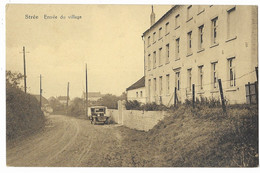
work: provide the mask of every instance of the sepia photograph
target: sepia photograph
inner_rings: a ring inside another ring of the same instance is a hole
[[[228,168],[255,168],[259,167],[258,56],[258,4],[221,4],[179,3],[173,2],[165,4],[152,3],[138,4],[73,4],[73,2],[60,4],[14,3],[8,1],[5,5],[5,68],[0,70],[3,74],[5,112],[3,112],[5,128],[5,146],[6,167],[85,167],[108,167],[191,168]]]

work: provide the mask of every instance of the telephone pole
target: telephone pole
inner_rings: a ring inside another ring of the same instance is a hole
[[[27,89],[26,80],[26,63],[25,54],[30,52],[25,52],[25,46],[23,46],[23,52],[19,52],[22,53],[23,53],[23,57],[24,69],[24,89],[25,93],[27,93]]]
[[[87,63],[86,66],[86,70],[85,68],[86,72],[86,117],[88,117],[88,87],[87,74]]]
[[[66,104],[67,116],[68,114],[68,109],[69,95],[69,83],[68,81],[67,88],[67,106]]]
[[[42,105],[42,84],[41,80],[42,78],[40,74],[40,109]]]

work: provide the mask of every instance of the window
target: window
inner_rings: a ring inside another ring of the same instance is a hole
[[[227,17],[227,25],[228,23],[227,30],[227,39],[230,39],[235,37],[236,35],[236,23],[235,14],[235,10],[236,8],[234,7],[226,12],[228,13]]]
[[[175,55],[176,60],[180,59],[179,52],[180,54],[180,38],[177,38],[176,41]]]
[[[159,48],[158,57],[159,55],[159,65],[162,65],[162,58],[161,54],[162,52],[162,48]]]
[[[149,53],[148,58],[148,70],[151,70],[151,55]]]
[[[180,15],[179,14],[175,16],[175,29],[176,29],[180,26],[179,21],[179,19]]]
[[[159,28],[159,39],[162,38],[162,28],[163,27]]]
[[[169,61],[169,44],[167,44],[166,47],[166,63],[170,62]]]
[[[136,98],[138,98],[138,92],[136,92]]]
[[[154,32],[153,35],[153,44],[156,40],[156,37],[155,39],[156,35],[156,32]]]
[[[187,41],[187,53],[190,54],[192,53],[192,31],[190,31],[187,35],[188,38],[187,39],[188,43]]]
[[[165,34],[167,35],[169,32],[169,22],[167,22],[165,26]]]
[[[212,39],[211,43],[213,44],[217,44],[217,34],[218,30],[217,32],[218,22],[218,17],[217,17],[213,19],[212,20],[212,34],[211,41]]]
[[[192,70],[193,69],[188,69],[187,72],[187,91],[190,92],[191,92],[192,84],[191,80],[192,76],[191,72]]]
[[[199,34],[198,39],[199,37],[199,42],[198,46],[200,46],[198,48],[199,50],[203,49],[203,43],[204,39],[203,41],[203,35],[204,25],[201,25],[199,28]]]
[[[148,46],[150,46],[151,45],[150,40],[150,36],[148,36]]]
[[[189,7],[188,5],[187,12],[187,21],[191,20],[192,18],[191,13],[192,5],[190,5]]]
[[[198,82],[199,88],[199,90],[203,90],[203,66],[199,66],[198,69],[199,83]]]
[[[154,78],[154,96],[156,96],[157,89],[156,84],[156,78]]]
[[[213,63],[212,64],[212,88],[214,89],[218,88],[218,84],[217,81],[218,83],[217,79],[218,81],[217,76],[217,62]]]
[[[166,95],[169,95],[170,85],[170,78],[169,80],[170,75],[168,73],[166,76]]]
[[[159,79],[159,94],[161,97],[163,89],[162,86],[162,76],[160,76]]]
[[[179,71],[175,73],[175,86],[179,92],[180,88],[180,71]]]
[[[229,86],[232,87],[236,86],[235,70],[234,62],[234,58],[230,58],[229,60],[228,58],[228,74],[229,82]]]
[[[144,92],[140,91],[140,97],[143,97],[143,93]]]
[[[153,68],[156,68],[156,51],[154,51],[153,54]]]

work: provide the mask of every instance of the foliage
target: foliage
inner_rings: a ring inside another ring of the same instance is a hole
[[[68,111],[68,115],[74,116],[78,116],[83,115],[85,114],[84,110],[85,112],[84,104],[84,100],[81,98],[75,97],[77,98],[74,98],[69,106]]]
[[[62,113],[60,114],[65,114],[65,110],[66,108],[64,104],[60,103],[61,102],[57,99],[58,98],[53,97],[49,98],[49,103],[51,107],[53,110],[53,114]]]
[[[105,106],[109,109],[117,109],[118,103],[117,103],[120,99],[120,98],[114,95],[110,94],[107,94],[105,95],[98,100],[97,103],[100,105]]]
[[[35,97],[29,94],[25,94],[19,87],[19,80],[21,79],[21,75],[8,71],[7,73],[6,82],[7,80],[6,87],[6,134],[7,140],[11,140],[17,138],[18,136],[22,136],[27,135],[42,128],[44,125],[45,120],[44,115],[40,108],[39,103]]]
[[[139,101],[135,100],[129,100],[128,102],[128,99],[125,103],[125,106],[126,110],[141,110],[141,103]]]
[[[140,102],[136,100],[130,100],[125,102],[125,106],[127,110],[138,110],[153,111],[162,111],[170,109],[165,106],[166,105],[160,104],[156,104],[155,102],[143,104]]]
[[[20,73],[14,72],[9,71],[11,70],[7,70],[6,73],[6,85],[12,87],[20,88],[20,83],[24,76]]]

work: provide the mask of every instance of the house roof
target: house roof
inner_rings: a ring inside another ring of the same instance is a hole
[[[102,97],[102,96],[100,92],[88,92],[88,97]]]
[[[61,100],[67,100],[67,96],[60,96],[56,99]],[[69,99],[70,101],[70,98]]]
[[[42,96],[42,104],[48,104],[49,103],[47,99],[46,98]],[[32,95],[39,101],[40,101],[40,95]]]
[[[126,91],[135,89],[143,87],[145,87],[145,76],[144,76],[136,82],[126,89]]]
[[[91,98],[98,98],[104,96],[100,93],[102,92],[88,92],[88,97]],[[86,98],[84,97],[86,97],[86,93],[84,91],[82,97]]]
[[[153,28],[165,18],[172,13],[172,11],[177,7],[181,5],[173,5],[171,9],[170,9],[157,21],[149,28],[143,33],[142,37],[149,31]]]

